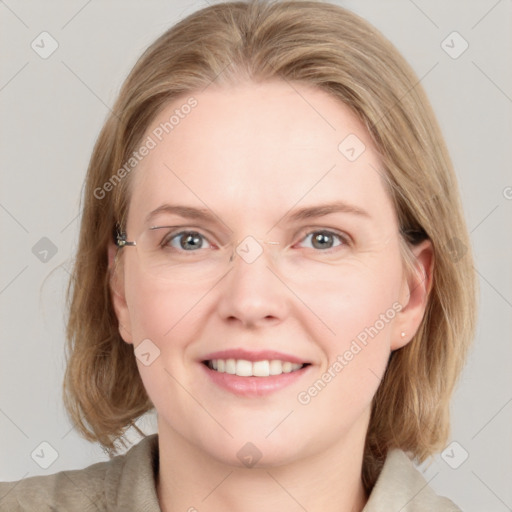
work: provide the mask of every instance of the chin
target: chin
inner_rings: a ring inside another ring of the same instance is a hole
[[[226,435],[220,439],[210,439],[206,442],[201,442],[201,448],[220,463],[240,468],[268,468],[277,467],[289,464],[309,455],[313,447],[309,444],[305,444],[305,438],[297,439],[283,431],[280,435],[276,435],[273,440],[274,432],[267,439],[261,430],[254,430],[249,425],[246,429],[232,430],[233,438],[226,439]]]

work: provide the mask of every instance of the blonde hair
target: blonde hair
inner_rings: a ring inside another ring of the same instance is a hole
[[[395,447],[408,451],[420,462],[443,448],[449,434],[449,401],[473,337],[475,321],[475,281],[469,240],[452,165],[430,104],[415,74],[390,42],[368,23],[346,9],[327,3],[311,1],[254,1],[216,4],[193,13],[162,35],[143,53],[128,77],[96,143],[88,169],[84,194],[79,246],[69,290],[70,307],[68,327],[67,363],[63,397],[70,416],[83,436],[116,453],[115,441],[130,427],[135,427],[135,420],[153,407],[139,375],[132,347],[122,340],[110,296],[107,248],[117,222],[124,220],[129,203],[128,177],[119,181],[112,191],[98,200],[97,192],[129,158],[155,116],[174,98],[197,91],[214,82],[222,85],[247,80],[258,82],[277,79],[306,84],[324,90],[351,108],[363,122],[380,153],[391,197],[395,205],[406,248],[427,237],[433,244],[435,263],[429,301],[421,326],[411,342],[391,354],[389,364],[373,402],[364,455],[363,481],[367,491],[373,487],[388,450]]]

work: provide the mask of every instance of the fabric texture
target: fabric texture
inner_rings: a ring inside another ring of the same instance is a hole
[[[108,461],[97,463],[80,470],[63,471],[49,475],[30,477],[15,482],[0,482],[0,512],[7,512],[107,512],[161,512],[157,498],[156,483],[159,462],[158,445],[158,433],[145,438],[123,455],[119,455]],[[418,471],[405,453],[397,449],[389,451],[384,465],[363,512],[462,512],[451,500],[439,496],[429,487],[422,474]]]

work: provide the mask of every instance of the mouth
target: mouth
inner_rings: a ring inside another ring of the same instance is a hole
[[[276,359],[252,361],[245,359],[233,359],[235,358],[223,359],[218,358],[202,361],[209,369],[219,373],[224,373],[241,377],[260,377],[264,378],[298,371],[305,367],[310,365],[310,363],[298,363]]]
[[[205,373],[213,384],[238,396],[247,397],[260,397],[271,394],[295,383],[307,373],[313,365],[293,355],[272,351],[265,351],[253,352],[242,349],[235,349],[216,352],[208,355],[200,361]]]

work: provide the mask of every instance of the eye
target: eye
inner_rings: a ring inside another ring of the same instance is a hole
[[[348,241],[347,238],[340,234],[327,230],[318,230],[308,233],[303,241],[310,239],[312,246],[312,248],[322,250],[327,250],[343,245],[348,245]],[[335,244],[337,239],[339,243]]]
[[[191,252],[195,252],[194,249],[202,249],[208,247],[203,247],[203,242],[208,244],[206,237],[197,231],[182,231],[178,233],[172,233],[164,237],[161,243],[161,247],[171,247],[175,249]]]

